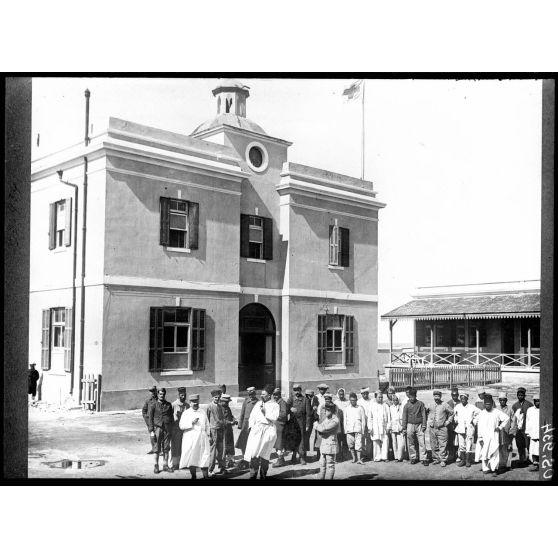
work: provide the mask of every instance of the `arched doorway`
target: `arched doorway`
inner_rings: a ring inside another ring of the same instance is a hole
[[[261,389],[268,383],[275,384],[275,323],[272,315],[266,307],[258,303],[251,303],[241,309],[239,317],[239,366],[238,377],[239,391],[244,391],[248,387],[253,386],[257,389]]]

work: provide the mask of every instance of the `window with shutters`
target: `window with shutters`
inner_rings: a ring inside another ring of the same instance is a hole
[[[61,201],[56,203],[56,232],[55,247],[62,247],[64,244],[65,217],[65,201]]]
[[[65,345],[64,344],[64,336],[66,313],[65,308],[53,308],[52,311],[52,345],[53,349],[63,349]]]
[[[70,246],[71,242],[71,225],[72,199],[68,198],[50,204],[49,223],[49,249],[52,250]]]
[[[349,257],[349,229],[338,226],[336,219],[335,224],[329,226],[329,265],[336,267],[349,267],[350,260]]]
[[[71,308],[50,308],[42,310],[41,363],[41,370],[50,370],[52,361],[51,356],[52,352],[64,354],[63,367],[65,371],[70,372],[73,364],[71,343],[73,326],[73,316]]]
[[[325,367],[345,366],[354,364],[354,316],[335,314],[324,314],[318,316],[318,365]]]
[[[199,212],[199,205],[198,203],[177,199],[160,197],[160,244],[170,249],[173,249],[186,251],[198,248]]]
[[[149,363],[149,371],[170,372],[178,372],[187,373],[193,370],[200,370],[204,368],[205,358],[205,310],[192,308],[178,307],[161,307],[157,308],[150,308]]]
[[[263,261],[273,259],[273,248],[272,219],[255,215],[249,215],[241,214],[241,242],[240,242],[241,256],[252,260]]]

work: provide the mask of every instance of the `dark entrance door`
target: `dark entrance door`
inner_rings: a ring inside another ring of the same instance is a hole
[[[506,366],[515,365],[520,364],[513,361],[513,357],[507,357],[505,353],[512,355],[515,351],[514,328],[514,319],[503,319],[502,322],[501,332],[502,338],[502,353],[504,353],[502,360],[502,364]]]
[[[244,391],[248,387],[253,386],[257,389],[262,389],[267,383],[275,385],[275,325],[272,315],[266,307],[257,303],[252,303],[241,309],[239,318],[239,365],[238,382],[240,391]]]

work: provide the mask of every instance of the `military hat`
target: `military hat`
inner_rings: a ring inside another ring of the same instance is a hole
[[[248,387],[247,390],[247,392],[256,392],[256,388],[254,387]]]
[[[521,393],[526,394],[526,389],[522,387],[520,387],[517,389],[517,393]]]
[[[228,394],[222,394],[221,396],[221,400],[225,401],[229,401],[231,400],[231,396]]]
[[[323,383],[322,383],[317,386],[318,389],[328,389],[329,386],[327,384]]]
[[[155,393],[157,392],[157,386],[153,385],[155,386],[153,386],[147,390],[150,392]]]
[[[281,395],[281,389],[278,387],[277,387],[273,390],[273,394],[277,394]]]
[[[488,393],[485,393],[485,397],[484,400],[487,401],[487,400],[489,401],[493,401],[493,397],[492,394]]]
[[[441,396],[442,394],[443,393],[439,390],[434,390],[433,393],[433,395],[437,395]]]
[[[177,389],[178,393],[186,393],[186,388],[184,387],[178,387]]]
[[[189,396],[189,400],[194,402],[199,401],[200,397],[199,394],[192,394]]]
[[[301,384],[294,384],[293,386],[293,390],[301,390],[302,388]]]
[[[507,399],[507,393],[505,392],[499,392],[498,394],[498,398],[501,399]]]
[[[364,387],[360,389],[360,393],[362,394],[363,393],[368,392],[371,390],[367,387]]]
[[[308,395],[314,395],[314,391],[309,389],[307,389],[306,391],[305,389],[305,394]]]
[[[213,389],[215,390],[211,390],[211,396],[214,397],[222,394],[221,390],[217,389]]]

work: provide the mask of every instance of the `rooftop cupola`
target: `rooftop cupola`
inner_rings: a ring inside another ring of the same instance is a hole
[[[249,87],[244,85],[237,80],[231,79],[223,79],[219,84],[212,92],[217,99],[217,115],[230,114],[242,117],[246,117],[246,100],[249,96]]]

